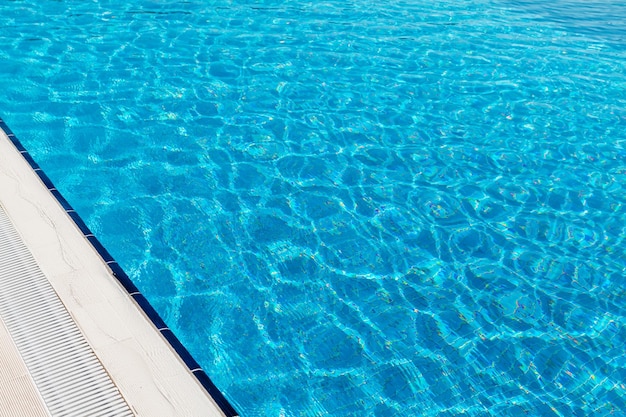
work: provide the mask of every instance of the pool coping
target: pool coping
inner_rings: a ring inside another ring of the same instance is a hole
[[[223,415],[227,417],[238,417],[239,415],[202,368],[165,323],[146,298],[138,289],[122,268],[91,231],[79,215],[62,195],[1,117],[0,119],[0,135],[5,136],[48,192],[54,199],[60,208],[100,259],[101,262],[109,272],[109,276],[113,276],[129,298],[133,300],[134,304],[149,321],[157,332],[176,356],[179,362],[185,366],[188,374],[193,375],[195,381],[217,406]],[[70,306],[64,301],[68,310],[72,313]],[[132,407],[134,402],[129,401]],[[5,139],[0,137],[0,142]],[[50,222],[50,217],[45,220]],[[43,210],[39,206],[38,211]],[[43,217],[48,216],[44,212]],[[124,390],[120,389],[124,395]]]

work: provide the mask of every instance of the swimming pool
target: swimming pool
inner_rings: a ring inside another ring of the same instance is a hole
[[[533,1],[409,1],[371,2],[237,1],[37,2],[26,0],[0,4],[0,113],[31,153],[237,409],[244,416],[523,415],[604,415],[626,413],[626,294],[624,285],[626,204],[626,7],[603,2],[556,1],[547,6]]]

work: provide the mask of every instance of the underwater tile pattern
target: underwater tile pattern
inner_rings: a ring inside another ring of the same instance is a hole
[[[624,284],[626,215],[626,7],[605,2],[453,1],[366,2],[240,1],[35,2],[28,0],[0,4],[0,113],[38,163],[242,416],[519,416],[602,416],[626,414],[626,288]]]

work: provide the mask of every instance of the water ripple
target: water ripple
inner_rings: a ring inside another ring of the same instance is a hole
[[[554,415],[606,415],[626,413],[624,252],[626,128],[623,36],[615,23],[621,6],[562,1],[549,5],[507,1],[370,3],[362,1],[309,3],[274,0],[261,4],[168,2],[14,2],[0,6],[1,114],[243,416]]]

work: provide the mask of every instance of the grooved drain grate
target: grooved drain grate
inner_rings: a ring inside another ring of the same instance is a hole
[[[0,316],[12,337],[51,415],[84,417],[89,416],[133,416],[132,412],[66,309],[13,226],[4,210],[0,205]]]

